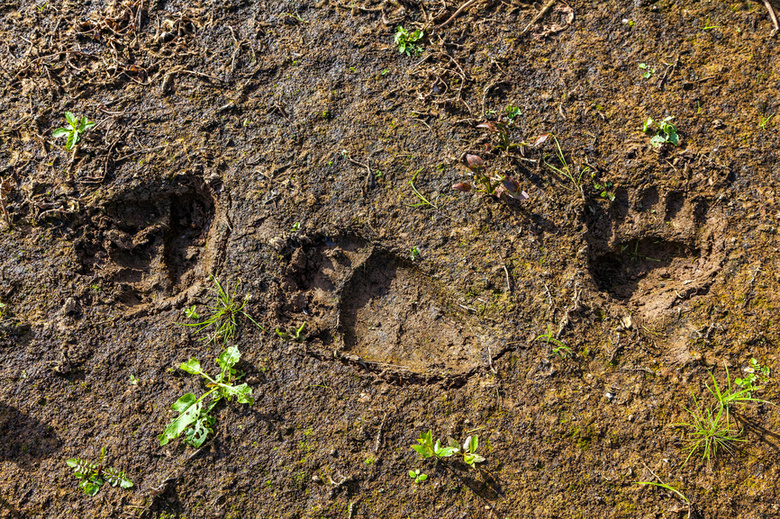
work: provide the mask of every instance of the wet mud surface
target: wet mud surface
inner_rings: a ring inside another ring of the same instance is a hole
[[[0,498],[0,518],[37,517],[499,518],[767,518],[780,516],[778,477],[780,418],[775,404],[754,402],[734,407],[728,422],[742,441],[726,442],[708,462],[698,450],[687,461],[693,411],[713,406],[713,376],[721,388],[749,374],[751,358],[769,370],[751,396],[778,402],[778,312],[780,279],[778,174],[778,40],[762,1],[476,2],[465,6],[438,2],[96,1],[0,2],[0,70],[4,123],[0,130]],[[223,345],[199,340],[184,309],[208,315],[216,276],[261,328],[239,314],[233,344],[242,352],[237,368],[253,391],[253,405],[223,402],[215,408],[213,433],[197,450],[178,439],[160,447],[158,436],[175,417],[171,403],[206,386],[177,366],[194,357],[211,373]],[[410,447],[428,429],[441,441],[477,434],[484,462],[471,469],[458,456],[437,462],[421,459]],[[134,488],[103,487],[95,497],[84,496],[66,459],[97,460],[105,447],[107,464],[125,471]],[[66,124],[65,111],[95,122],[71,151],[51,133]],[[654,147],[642,123],[672,116],[680,142]],[[506,180],[502,196],[454,190],[481,172]],[[399,26],[425,31],[417,52],[400,53],[393,39]],[[467,154],[480,157],[484,170],[468,168]],[[664,481],[686,496],[645,484]],[[417,468],[429,478],[418,484],[407,473]]]

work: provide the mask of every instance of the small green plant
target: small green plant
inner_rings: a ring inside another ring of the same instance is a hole
[[[459,452],[459,445],[453,447],[452,445],[446,447],[442,446],[440,440],[433,441],[432,433],[430,430],[426,433],[422,433],[420,438],[416,440],[419,445],[412,445],[411,448],[418,452],[423,459],[434,458],[438,460],[446,457],[450,457]]]
[[[66,460],[66,464],[70,467],[74,469],[74,474],[80,481],[79,486],[87,496],[94,496],[106,481],[113,487],[119,486],[124,489],[128,489],[133,487],[133,483],[126,477],[125,472],[117,469],[104,466],[106,449],[102,447],[100,459],[97,463],[75,458]]]
[[[730,409],[733,404],[746,405],[750,403],[763,403],[775,405],[771,402],[755,398],[752,394],[762,388],[755,383],[767,382],[769,375],[769,368],[762,367],[756,359],[751,359],[750,365],[747,369],[748,374],[745,378],[737,379],[733,386],[727,366],[724,361],[726,376],[726,384],[722,389],[711,371],[710,376],[713,385],[704,384],[715,399],[716,403],[714,407],[703,409],[693,395],[695,410],[685,409],[693,417],[691,422],[672,424],[692,429],[688,454],[685,463],[697,452],[701,452],[701,457],[710,464],[719,450],[731,451],[734,443],[747,441],[741,435],[743,431],[736,429],[736,423],[733,427],[730,418]]]
[[[760,115],[759,128],[764,131],[767,127],[767,126],[770,121],[774,116],[774,114],[771,114],[767,116]]]
[[[428,476],[426,474],[422,473],[420,469],[413,470],[409,470],[408,473],[409,477],[413,479],[414,483],[420,484],[427,480]]]
[[[190,327],[196,327],[196,334],[209,330],[200,340],[204,340],[208,343],[221,339],[224,344],[235,337],[237,330],[237,319],[241,314],[263,331],[266,330],[252,318],[244,309],[247,303],[248,296],[241,301],[236,299],[236,295],[240,282],[236,284],[232,292],[224,289],[216,276],[209,275],[209,279],[215,283],[215,294],[209,307],[209,317],[196,323],[177,323]],[[201,319],[194,305],[183,310],[188,319]]]
[[[594,189],[598,192],[600,197],[607,199],[611,202],[615,200],[614,187],[612,182],[606,181],[601,183],[596,181],[595,173],[591,173],[591,178],[593,181],[593,185]]]
[[[692,410],[685,408],[692,418],[691,422],[672,424],[676,426],[683,426],[693,430],[687,440],[690,445],[687,449],[688,455],[683,465],[684,466],[696,452],[700,452],[702,459],[711,464],[712,458],[716,456],[719,449],[731,452],[735,443],[747,441],[743,438],[740,438],[741,430],[732,429],[727,406],[719,406],[715,410],[708,408],[702,409],[694,396],[692,394],[696,408]]]
[[[295,232],[299,231],[301,227],[301,223],[300,222],[296,222],[292,225],[291,230],[291,232]]]
[[[761,389],[754,384],[761,382],[764,383],[769,380],[770,368],[765,366],[762,367],[755,358],[751,358],[749,365],[744,371],[748,374],[743,378],[739,378],[735,379],[735,384],[750,391]]]
[[[66,148],[69,152],[81,139],[83,133],[95,126],[96,123],[88,121],[86,117],[78,118],[71,112],[65,112],[65,118],[71,128],[65,128],[63,127],[55,129],[52,134],[55,139],[63,136],[67,136],[66,144]]]
[[[698,27],[702,30],[710,30],[718,28],[722,27],[721,26],[711,25],[710,19],[708,16],[707,18],[704,26],[700,27]]]
[[[299,328],[291,327],[288,332],[281,331],[278,327],[276,330],[276,334],[283,339],[287,341],[292,341],[302,343],[306,341],[306,337],[303,333],[303,330],[307,323],[303,321],[303,324]]]
[[[513,121],[521,115],[521,111],[519,107],[510,104],[506,106],[505,111],[506,116],[509,121]]]
[[[415,246],[410,249],[410,258],[413,262],[419,257],[420,253],[420,249],[416,246]]]
[[[413,173],[411,179],[407,182],[410,186],[412,188],[413,192],[418,199],[420,199],[420,202],[413,204],[406,204],[413,208],[430,206],[438,210],[438,206],[434,203],[428,200],[417,188],[414,183],[418,176],[423,170],[422,168]]]
[[[751,402],[772,404],[773,403],[752,397],[752,392],[759,390],[761,388],[753,384],[759,380],[758,377],[747,377],[744,379],[738,379],[739,382],[735,381],[736,385],[743,389],[739,390],[732,385],[727,365],[723,362],[726,373],[726,383],[725,392],[721,390],[712,372],[709,373],[713,383],[712,387],[706,384],[705,385],[721,407],[725,407],[727,411],[731,404],[746,404]],[[760,367],[756,360],[756,366]]]
[[[137,385],[139,381],[137,377],[135,375],[131,374],[130,377],[130,384],[133,385]]]
[[[0,321],[5,316],[6,310],[6,304],[1,302],[0,303]]]
[[[179,398],[171,407],[179,414],[158,437],[161,446],[165,445],[171,440],[179,437],[184,432],[186,443],[197,448],[203,444],[208,434],[213,432],[215,418],[209,414],[223,398],[230,402],[234,397],[240,403],[252,405],[254,401],[252,397],[252,389],[245,383],[234,386],[233,382],[239,380],[243,375],[236,375],[235,365],[240,359],[240,352],[236,346],[230,346],[225,349],[216,360],[221,370],[217,377],[213,378],[203,371],[198,360],[193,358],[178,367],[190,374],[198,375],[206,380],[209,390],[199,397],[192,393],[188,393]]]
[[[506,193],[509,197],[520,200],[524,200],[529,198],[528,194],[522,190],[519,182],[509,175],[503,175],[496,173],[488,173],[483,161],[479,156],[472,154],[466,154],[466,167],[473,173],[474,183],[470,182],[461,182],[453,184],[452,188],[460,192],[468,193],[472,191],[493,195],[500,198],[502,194]]]
[[[422,48],[418,44],[424,37],[424,33],[422,30],[418,29],[409,34],[401,25],[397,29],[394,39],[395,43],[398,47],[400,53],[404,53],[408,56],[417,55],[422,52]]]
[[[474,468],[476,464],[484,462],[485,458],[476,453],[479,443],[477,434],[466,438],[462,445],[452,438],[448,438],[448,445],[443,447],[439,440],[433,441],[432,433],[430,430],[426,433],[422,433],[420,438],[416,440],[418,444],[410,446],[424,459],[435,459],[437,462],[442,459],[451,457],[456,454],[462,454],[465,463]]]
[[[580,193],[583,193],[582,183],[582,179],[585,173],[589,171],[590,167],[578,168],[576,173],[567,161],[563,153],[558,140],[554,135],[553,138],[557,149],[556,153],[560,166],[557,167],[544,160],[545,165],[560,175],[569,180]]]
[[[655,133],[650,142],[653,146],[657,148],[667,143],[678,146],[679,142],[678,130],[676,126],[670,122],[674,119],[674,116],[669,116],[658,122],[654,121],[650,116],[643,124],[643,132],[648,134]],[[658,124],[656,131],[652,128],[654,124]]]
[[[553,336],[550,326],[548,324],[547,333],[538,336],[533,340],[542,340],[552,347],[551,353],[561,358],[573,357],[573,351],[565,344]]]
[[[645,79],[649,79],[655,72],[655,69],[651,67],[644,63],[641,63],[637,66],[644,71],[643,76]]]
[[[465,463],[474,469],[476,463],[480,463],[485,461],[485,458],[476,453],[479,444],[477,434],[466,438],[463,444],[461,452],[463,454]]]
[[[199,319],[199,315],[197,311],[195,306],[194,305],[192,306],[184,309],[184,312],[187,318],[192,319]]]

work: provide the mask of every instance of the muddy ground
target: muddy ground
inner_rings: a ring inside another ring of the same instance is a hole
[[[778,40],[764,4],[751,1],[474,2],[455,16],[459,4],[435,1],[60,1],[0,1],[2,233],[0,243],[0,517],[527,518],[767,518],[780,516],[777,407],[764,403],[734,406],[725,432],[745,441],[727,441],[708,462],[699,449],[686,461],[694,434],[691,411],[716,409],[706,385],[746,376],[751,357],[770,370],[752,396],[778,401],[777,317],[780,289],[778,242]],[[177,366],[194,357],[213,375],[222,344],[200,341],[183,310],[193,306],[203,318],[213,297],[215,275],[265,331],[240,314],[234,344],[255,403],[223,402],[214,411],[214,431],[199,450],[177,439],[161,447],[157,437],[176,415],[169,407],[186,392],[202,394],[207,387]],[[409,447],[427,430],[443,440],[478,434],[484,463],[472,470],[457,458],[424,461]],[[97,460],[105,447],[106,464],[126,472],[133,489],[104,487],[92,498],[83,494],[66,459]],[[471,180],[466,154],[479,155],[489,176],[511,176],[519,185],[517,198],[453,190],[452,184]],[[65,124],[65,111],[97,123],[70,152],[51,132]],[[672,116],[680,142],[654,147],[642,123]],[[406,56],[393,41],[398,26],[426,34]],[[506,147],[486,123],[507,124]],[[686,498],[657,487],[637,485],[638,481],[665,482]],[[304,324],[300,342],[278,336]],[[419,484],[407,474],[414,468],[429,476]]]

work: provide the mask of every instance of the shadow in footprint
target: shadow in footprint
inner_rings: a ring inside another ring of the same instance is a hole
[[[23,413],[14,407],[0,402],[0,461],[10,461],[23,465],[30,464],[38,459],[51,456],[60,449],[62,442],[49,426]]]

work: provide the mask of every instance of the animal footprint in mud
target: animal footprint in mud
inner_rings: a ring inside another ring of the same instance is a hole
[[[406,259],[353,238],[338,238],[333,241],[328,240],[308,250],[294,253],[291,265],[297,265],[298,278],[302,272],[309,273],[306,280],[299,280],[302,290],[298,296],[299,305],[306,305],[307,311],[319,328],[328,327],[335,328],[332,347],[340,348],[346,353],[360,357],[361,361],[379,368],[408,370],[418,373],[460,375],[484,364],[483,356],[491,346],[493,355],[499,353],[500,345],[475,317],[465,312],[451,310],[456,307],[453,295],[444,287],[427,277]]]
[[[600,291],[638,311],[647,318],[655,318],[681,301],[707,292],[725,257],[721,236],[725,220],[703,200],[690,201],[680,192],[669,192],[661,202],[654,187],[640,195],[634,211],[630,211],[624,221],[616,222],[608,236],[597,236],[592,231],[588,237],[591,247],[589,270]]]
[[[86,210],[84,230],[75,247],[84,271],[88,273],[98,272],[104,284],[116,284],[114,295],[119,302],[132,306],[146,301],[151,291],[168,296],[189,284],[187,275],[198,262],[207,240],[207,236],[214,214],[214,201],[200,179],[193,177],[182,177],[173,182],[143,184],[123,192]]]

